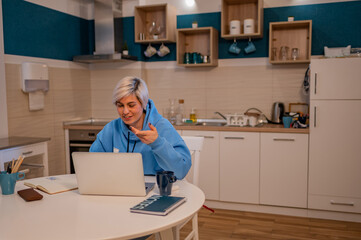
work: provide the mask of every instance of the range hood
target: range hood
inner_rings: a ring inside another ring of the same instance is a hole
[[[122,17],[122,0],[94,0],[94,16],[95,38],[95,51],[93,55],[84,55],[74,56],[73,59],[74,62],[88,63],[111,62],[127,61],[132,60],[136,62],[137,58],[136,56],[124,55],[121,53],[122,39],[122,32],[120,28],[121,24],[121,20],[115,22],[115,17]]]

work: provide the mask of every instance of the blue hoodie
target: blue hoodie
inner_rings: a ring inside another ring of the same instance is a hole
[[[160,170],[173,171],[178,179],[183,179],[188,172],[191,166],[191,156],[189,150],[181,137],[168,120],[162,117],[158,112],[154,105],[153,101],[149,99],[146,110],[146,113],[142,130],[150,130],[148,123],[150,123],[157,128],[158,138],[152,143],[148,145],[141,142],[140,140],[128,127],[120,118],[114,120],[107,124],[97,136],[97,138],[90,148],[90,152],[127,152],[127,146],[129,140],[129,152],[132,152],[134,146],[134,152],[138,152],[142,154],[144,173],[154,175]]]

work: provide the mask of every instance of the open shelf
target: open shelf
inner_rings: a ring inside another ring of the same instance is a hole
[[[269,62],[272,64],[290,64],[305,63],[309,63],[311,59],[311,52],[312,30],[312,20],[305,20],[303,21],[277,22],[271,22],[269,29]],[[280,50],[281,46],[285,46],[289,47],[288,56],[289,60],[280,60]],[[291,56],[291,52],[292,48],[299,48],[299,55],[296,60],[292,60]],[[276,48],[277,57],[274,60],[272,53],[272,48]]]
[[[209,67],[218,65],[218,32],[215,28],[211,27],[204,27],[200,28],[196,28],[178,29],[177,34],[177,63],[179,66],[190,67]],[[199,53],[203,56],[208,56],[208,62],[204,63],[190,63],[188,64],[184,63],[184,57],[186,52],[188,53],[192,53],[194,52]]]
[[[232,39],[257,38],[263,38],[263,0],[222,0],[221,19],[221,37],[227,39]],[[230,21],[239,19],[241,24],[240,29],[240,34],[230,35]],[[244,19],[254,19],[254,33],[250,34],[244,34]]]
[[[176,21],[176,8],[168,4],[155,4],[157,5],[152,5],[136,6],[134,12],[134,22],[135,42],[145,44],[151,43],[176,42],[176,30],[177,26]],[[157,26],[161,26],[161,32],[155,40],[148,30],[151,28],[153,22],[155,22]],[[139,38],[141,33],[144,34],[144,39]]]

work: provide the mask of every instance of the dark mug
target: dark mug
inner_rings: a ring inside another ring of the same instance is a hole
[[[166,196],[171,195],[172,185],[177,179],[175,175],[174,177],[174,172],[172,171],[158,171],[156,175],[156,178],[157,184],[159,188],[160,195],[164,195]]]

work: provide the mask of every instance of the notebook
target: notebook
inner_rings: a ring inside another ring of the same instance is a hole
[[[153,189],[155,183],[145,183],[144,178],[144,173],[142,159],[142,155],[139,153],[124,153],[102,152],[73,152],[72,155],[75,169],[79,192],[81,194],[108,195],[135,196],[146,196],[147,193]]]

